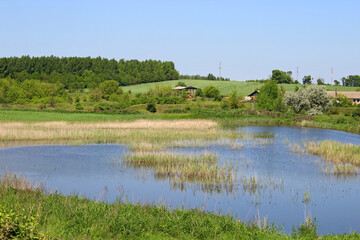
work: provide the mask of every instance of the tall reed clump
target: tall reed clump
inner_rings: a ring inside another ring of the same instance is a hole
[[[150,167],[154,169],[155,178],[168,178],[172,181],[178,183],[190,183],[213,184],[235,184],[237,177],[237,169],[232,166],[219,166],[217,162],[218,158],[217,153],[190,154],[167,152],[134,152],[123,157],[125,165],[139,167]]]
[[[326,169],[326,174],[331,173],[335,175],[355,175],[359,174],[360,160],[360,146],[349,144],[340,143],[335,141],[324,140],[320,142],[309,142],[304,146],[307,152],[320,156],[326,161],[330,162],[334,164],[333,169],[331,170]]]
[[[322,157],[328,161],[335,163],[349,163],[360,167],[360,146],[352,144],[346,144],[334,141],[325,140],[317,143],[315,142],[309,142],[306,147],[308,152]]]

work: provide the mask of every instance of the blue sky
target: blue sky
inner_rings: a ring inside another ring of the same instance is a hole
[[[60,56],[85,56],[121,59],[152,59],[173,61],[181,74],[197,74],[206,75],[210,73],[218,75],[219,62],[222,62],[222,75],[238,81],[267,78],[273,69],[280,69],[286,71],[293,71],[293,76],[296,80],[296,68],[299,67],[299,81],[305,75],[311,75],[316,79],[320,76],[330,83],[331,67],[334,66],[334,79],[340,79],[346,75],[360,74],[360,0],[245,0],[241,1],[227,0],[133,0],[129,1],[101,0],[0,0],[0,17],[1,25],[0,48],[0,57],[20,56],[24,55],[37,56],[51,55]]]

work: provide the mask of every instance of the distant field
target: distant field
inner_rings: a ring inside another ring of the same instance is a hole
[[[207,86],[214,86],[219,88],[222,95],[229,95],[235,88],[240,96],[245,96],[257,89],[261,87],[264,84],[252,82],[230,81],[221,81],[199,80],[172,80],[168,81],[152,83],[141,84],[129,86],[121,87],[125,91],[131,90],[131,92],[135,94],[138,93],[143,93],[154,87],[156,84],[163,85],[167,85],[173,87],[180,81],[184,82],[188,86],[193,86],[199,88],[203,88]],[[331,86],[325,86],[327,90],[348,91],[353,91],[360,90],[360,88],[356,87]],[[291,91],[295,89],[295,86],[300,86],[295,84],[282,84],[278,86],[283,86],[286,91]]]

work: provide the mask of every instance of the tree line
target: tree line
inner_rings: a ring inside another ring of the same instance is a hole
[[[122,59],[117,62],[115,59],[83,57],[59,57],[51,56],[35,57],[23,56],[19,57],[0,58],[0,78],[9,78],[14,79],[18,82],[22,82],[30,79],[34,79],[50,83],[59,83],[63,85],[65,89],[74,89],[95,88],[101,83],[108,80],[114,80],[118,82],[120,86],[132,85],[142,83],[156,82],[168,80],[176,80],[180,77],[173,62],[169,61],[145,60],[147,61],[127,60]]]
[[[247,82],[255,82],[264,83],[268,80],[270,80],[274,81],[279,84],[299,84],[301,83],[297,80],[293,80],[291,71],[287,71],[287,72],[276,69],[272,71],[272,75],[269,79],[251,80],[247,80]],[[358,75],[349,75],[348,77],[344,77],[340,80],[343,86],[356,87],[360,87],[360,76]],[[307,75],[303,77],[302,82],[304,84],[311,84],[314,79],[313,79],[311,75]],[[319,85],[325,85],[324,79],[322,78],[318,78],[316,82],[318,86]],[[334,80],[334,85],[340,85],[340,81],[336,80]]]

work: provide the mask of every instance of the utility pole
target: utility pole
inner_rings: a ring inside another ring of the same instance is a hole
[[[221,61],[219,64],[219,79],[221,82]]]
[[[298,80],[298,76],[299,72],[298,71],[298,66],[296,70],[297,78],[297,82]]]
[[[331,84],[334,85],[333,72],[333,67],[331,67]]]

